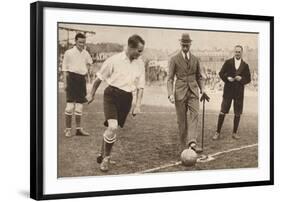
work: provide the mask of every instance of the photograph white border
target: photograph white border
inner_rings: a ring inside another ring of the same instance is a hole
[[[43,117],[44,123],[43,140],[44,146],[43,157],[44,162],[43,175],[43,194],[52,194],[82,192],[146,188],[180,186],[211,184],[255,181],[270,180],[270,150],[269,146],[270,116],[269,106],[270,80],[270,23],[266,21],[242,20],[201,17],[179,16],[172,16],[157,14],[129,13],[121,12],[70,9],[48,8],[43,8],[44,22],[43,32],[44,45],[43,67],[44,83],[44,100]],[[258,114],[262,114],[259,118],[259,141],[258,168],[242,169],[217,170],[151,174],[107,176],[78,177],[68,178],[57,178],[57,90],[57,22],[63,22],[116,25],[138,26],[147,27],[163,27],[187,29],[215,30],[249,32],[259,32],[259,72],[259,93],[259,110]]]

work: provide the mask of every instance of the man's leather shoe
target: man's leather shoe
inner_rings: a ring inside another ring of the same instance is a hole
[[[97,163],[100,164],[102,163],[104,157],[101,155],[103,154],[99,154],[96,159]],[[116,161],[115,161],[110,158],[109,163],[115,165],[116,163]]]
[[[104,172],[107,172],[109,170],[110,156],[105,156],[102,161],[100,165],[100,170]]]
[[[96,159],[96,160],[98,164],[102,163],[103,158],[102,154],[99,154]]]
[[[79,128],[81,129],[77,129],[76,132],[76,136],[89,136],[90,134],[84,130],[82,129],[84,128]]]
[[[191,150],[192,149],[197,153],[202,153],[203,152],[202,148],[198,147],[196,143],[191,143],[190,146]]]
[[[241,138],[240,137],[237,133],[233,133],[232,136],[232,138],[237,140]]]
[[[220,139],[220,133],[216,132],[214,136],[212,138],[213,140],[217,140]]]
[[[66,137],[71,137],[72,136],[71,131],[71,129],[67,128],[67,130],[66,128],[64,132]]]

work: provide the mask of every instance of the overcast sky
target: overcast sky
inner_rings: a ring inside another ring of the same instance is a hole
[[[93,31],[97,34],[93,35],[87,35],[87,42],[91,43],[112,42],[126,45],[128,37],[134,34],[138,34],[146,41],[145,47],[164,50],[173,51],[179,49],[179,40],[182,33],[186,32],[190,34],[192,40],[192,45],[191,49],[198,49],[223,48],[232,49],[236,44],[240,44],[243,46],[247,46],[251,48],[258,48],[258,34],[248,33],[215,32],[211,31],[180,30],[145,28],[128,27],[112,26],[90,25],[76,24],[61,24],[58,26],[91,31]],[[59,31],[59,40],[63,40],[67,38],[67,31]],[[74,38],[76,32],[69,32],[70,38]]]

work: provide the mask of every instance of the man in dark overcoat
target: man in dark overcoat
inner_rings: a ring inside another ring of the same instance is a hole
[[[211,138],[214,140],[218,140],[221,136],[221,130],[224,120],[225,116],[229,111],[233,100],[234,114],[233,128],[232,137],[235,139],[240,139],[240,137],[237,133],[241,115],[243,111],[244,93],[244,89],[246,84],[250,83],[251,79],[250,71],[249,66],[242,58],[243,52],[243,47],[240,45],[235,45],[235,53],[233,58],[226,60],[221,69],[219,73],[220,78],[224,81],[223,99],[221,105],[221,109],[218,118],[217,129],[215,135]]]

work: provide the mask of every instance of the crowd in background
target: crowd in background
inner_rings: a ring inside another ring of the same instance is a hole
[[[155,85],[161,86],[162,85],[166,85],[167,77],[168,73],[167,71],[167,67],[157,66],[148,66],[149,62],[145,62],[146,74],[146,83],[148,86]],[[207,68],[205,68],[206,76],[206,86],[209,90],[216,91],[221,91],[223,88],[224,83],[222,81],[219,76],[218,71]],[[99,62],[95,61],[90,68],[86,77],[86,79],[88,83],[92,83],[95,78],[95,73],[98,71],[102,64],[102,62]],[[258,91],[258,74],[257,70],[252,70],[251,75],[251,82],[248,86],[247,84],[247,89]],[[63,57],[62,53],[59,59],[59,68],[58,75],[59,81],[62,81],[63,76],[61,70],[61,65]]]

